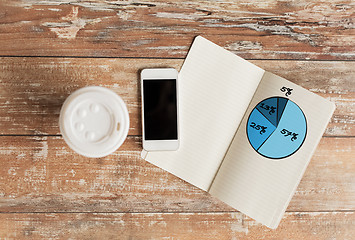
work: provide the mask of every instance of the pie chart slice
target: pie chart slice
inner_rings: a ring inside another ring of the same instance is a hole
[[[277,98],[268,98],[258,104],[256,107],[264,117],[268,120],[276,127],[277,127],[277,110],[278,104]]]
[[[282,115],[287,103],[288,99],[284,98],[277,98],[277,103],[278,101],[277,107],[278,105],[277,112],[277,122],[281,121],[280,120]]]
[[[261,101],[252,111],[248,119],[247,126],[247,137],[253,149],[263,156],[272,159],[279,159],[288,157],[297,151],[303,143],[307,132],[307,122],[304,114],[297,104],[290,100],[282,97],[273,97]],[[270,106],[276,106],[275,111],[275,117],[271,117],[273,114],[265,114],[270,112],[260,110],[261,107],[264,110],[271,110]],[[265,131],[261,133],[260,129],[264,129]],[[266,105],[270,108],[266,109]]]
[[[250,142],[254,149],[258,149],[264,142],[267,138],[269,138],[276,128],[273,124],[272,124],[257,110],[252,112],[248,120],[248,129],[250,130],[248,135],[249,139]],[[261,126],[263,127],[265,128],[261,128]],[[264,129],[264,131],[261,130]]]

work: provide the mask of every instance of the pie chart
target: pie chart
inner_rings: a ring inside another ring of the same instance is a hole
[[[263,156],[272,159],[280,159],[288,157],[298,151],[304,142],[307,132],[307,123],[305,115],[299,106],[289,99],[282,97],[270,97],[258,103],[252,111],[249,116],[246,127],[248,140],[254,150]]]

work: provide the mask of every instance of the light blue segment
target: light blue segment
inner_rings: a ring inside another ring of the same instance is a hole
[[[260,146],[272,133],[272,132],[277,128],[269,122],[257,109],[258,108],[254,108],[248,120],[247,131],[248,137],[251,144],[254,149],[257,150]],[[255,123],[255,128],[257,125],[266,126],[265,133],[260,134],[261,129],[258,130],[252,127],[251,128],[252,123]]]
[[[272,158],[281,158],[286,157],[294,153],[302,144],[304,140],[306,133],[306,120],[302,111],[296,104],[291,101],[288,101],[277,128],[267,141],[260,147],[259,152],[263,155]],[[291,141],[292,136],[285,136],[280,132],[284,129],[288,129],[287,130],[297,134],[297,140]]]

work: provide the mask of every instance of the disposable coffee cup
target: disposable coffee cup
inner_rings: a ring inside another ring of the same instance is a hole
[[[129,116],[127,108],[123,100],[115,93],[107,88],[95,86],[91,86],[82,88],[72,93],[64,102],[60,112],[59,123],[61,133],[65,141],[71,149],[80,154],[87,157],[97,158],[106,156],[117,150],[123,143],[127,136],[129,128]]]

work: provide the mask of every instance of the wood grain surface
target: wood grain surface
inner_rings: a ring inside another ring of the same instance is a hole
[[[45,214],[37,213],[25,214],[27,213],[1,214],[0,229],[5,229],[3,236],[10,239],[84,239],[197,239],[201,240],[212,239],[245,239],[249,240],[262,239],[300,239],[304,240],[325,239],[353,239],[353,227],[355,223],[355,214],[346,212],[331,213],[327,212],[305,213],[293,212],[295,213],[286,213],[284,219],[279,226],[277,231],[269,229],[261,225],[239,213],[173,213],[169,214],[155,213],[72,213],[68,214],[58,213]]]
[[[0,158],[3,164],[0,170],[0,212],[117,212],[208,212],[235,211],[230,207],[205,192],[153,165],[140,158],[141,144],[141,137],[129,137],[119,150],[108,157],[97,159],[90,159],[74,153],[65,143],[61,137],[40,136],[1,136]],[[355,164],[353,160],[355,153],[355,139],[328,137],[322,139],[304,176],[289,206],[288,211],[355,211],[355,206]]]
[[[319,0],[207,1],[180,1],[52,0],[1,0],[0,6],[0,239],[209,239],[354,239],[355,233],[355,31],[355,2],[351,0]],[[260,66],[334,102],[336,110],[279,227],[275,230],[270,230],[201,190],[141,159],[141,136],[139,70],[149,67],[173,67],[179,70],[195,35],[201,35]],[[106,86],[119,94],[127,104],[130,116],[129,136],[119,150],[104,158],[92,159],[75,154],[64,142],[58,127],[58,117],[62,103],[76,89],[92,85]]]
[[[69,94],[78,88],[90,85],[98,85],[110,88],[120,95],[127,104],[130,116],[130,135],[141,135],[139,74],[139,70],[149,67],[164,67],[171,66],[179,70],[184,60],[174,59],[143,59],[117,58],[113,59],[97,58],[82,59],[72,58],[7,58],[0,58],[0,134],[48,134],[52,135],[59,134],[58,119],[61,105]],[[336,103],[336,110],[326,132],[326,136],[355,136],[355,130],[353,126],[355,122],[355,83],[354,79],[355,71],[355,63],[351,61],[283,61],[253,60],[252,62],[268,71],[275,73],[295,83]]]
[[[355,5],[354,1],[334,0],[320,1],[316,0],[282,1],[265,0],[261,1],[239,1],[229,0],[221,2],[217,1],[171,1],[161,0],[157,1],[75,0],[2,0],[0,4],[1,23],[0,27],[1,55],[40,56],[62,56],[159,57],[185,57],[194,36],[201,34],[213,41],[245,58],[282,59],[355,59],[354,11]]]

